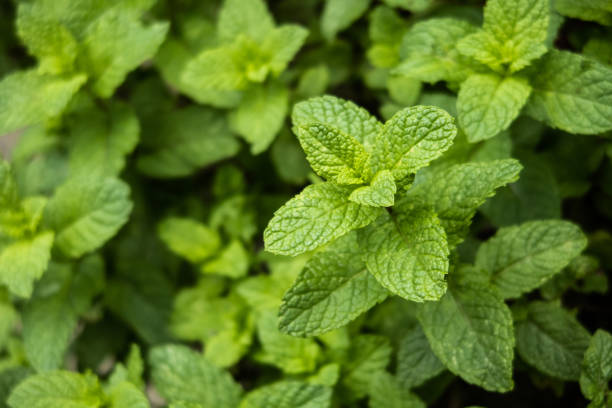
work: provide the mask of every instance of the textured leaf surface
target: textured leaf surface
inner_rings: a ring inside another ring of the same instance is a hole
[[[582,365],[582,369],[579,382],[583,395],[589,399],[597,402],[602,403],[609,390],[608,384],[612,378],[612,335],[606,331],[600,329],[596,331],[592,337],[588,348],[585,353]]]
[[[468,140],[472,143],[491,138],[507,128],[518,115],[528,99],[531,89],[527,81],[521,78],[513,77],[503,78],[497,75],[485,74],[471,75],[462,85],[458,94],[457,106],[459,123],[467,135]]]
[[[529,222],[519,225],[500,229],[494,237],[480,246],[476,258],[476,265],[490,273],[492,284],[497,287],[504,298],[515,298],[538,287],[569,264],[571,260],[580,254],[587,244],[587,239],[578,226],[567,221],[547,220]]]
[[[169,345],[165,346],[158,346],[152,349],[149,360],[152,367],[152,379],[161,395],[169,401],[198,404],[204,407],[235,408],[239,403],[242,392],[241,388],[233,379],[229,373],[216,367],[209,362],[200,354],[183,345]]]
[[[270,407],[281,408],[326,408],[330,406],[332,392],[331,388],[321,385],[314,385],[297,381],[281,381],[273,384],[261,387],[247,394],[241,403],[239,408],[266,408]]]
[[[320,334],[342,326],[346,324],[387,297],[387,292],[367,270],[360,256],[361,252],[357,243],[355,234],[350,234],[339,239],[324,251],[316,254],[310,259],[292,287],[284,296],[279,313],[281,331],[293,335],[303,336]]]
[[[349,196],[349,200],[359,204],[377,207],[388,207],[394,204],[397,187],[392,174],[389,170],[380,170],[372,179],[370,185],[355,189]]]
[[[598,134],[612,129],[612,68],[606,66],[589,58],[565,51],[552,50],[540,60],[536,67],[531,79],[533,94],[527,106],[528,112],[538,119],[548,122],[552,126],[571,133],[586,134]]]
[[[386,169],[392,171],[394,178],[399,181],[410,174],[416,173],[417,170],[428,165],[431,161],[437,158],[450,147],[456,134],[456,129],[453,118],[440,108],[434,107],[417,106],[404,109],[397,113],[385,123],[381,133],[377,136],[372,155],[371,164],[373,173]]]
[[[361,246],[364,252],[364,257],[368,270],[375,276],[379,283],[393,293],[406,299],[418,302],[422,302],[426,300],[437,300],[443,295],[446,289],[445,275],[448,271],[448,259],[449,251],[444,231],[436,215],[431,211],[420,209],[392,215],[385,214],[370,226],[360,232]]]
[[[337,33],[348,27],[366,11],[371,1],[372,0],[326,0],[321,19],[321,30],[326,39],[333,40]]]
[[[320,183],[306,187],[300,194],[293,198],[277,211],[264,232],[264,240],[267,251],[283,255],[296,255],[314,249],[339,237],[354,229],[363,227],[374,221],[382,213],[379,208],[359,205],[348,200],[351,189],[329,183]]]
[[[579,380],[583,356],[589,345],[590,336],[588,332],[569,312],[554,304],[541,302],[534,302],[529,305],[527,319],[516,323],[517,350],[522,359],[547,375],[565,380]]]
[[[511,312],[497,292],[489,286],[474,283],[470,285],[452,285],[442,299],[437,302],[427,302],[422,304],[418,315],[424,331],[435,354],[446,366],[451,371],[470,383],[475,384],[489,391],[505,392],[513,389],[512,372],[513,351],[515,342]]]
[[[397,381],[406,389],[411,389],[419,386],[428,380],[436,376],[444,370],[444,366],[432,351],[427,339],[421,327],[417,325],[406,334],[400,341],[397,356]]]
[[[122,181],[112,178],[83,177],[72,179],[58,188],[46,208],[46,218],[49,226],[56,231],[55,245],[68,256],[75,258],[100,247],[118,231],[127,221],[132,208],[132,204],[129,198],[129,187]]]

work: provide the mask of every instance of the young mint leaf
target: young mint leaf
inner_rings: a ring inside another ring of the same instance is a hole
[[[55,245],[66,255],[73,258],[77,258],[100,247],[118,231],[127,221],[132,208],[132,204],[129,198],[129,186],[118,179],[91,177],[85,175],[71,179],[57,189],[53,197],[49,202],[45,211],[45,219],[48,226],[56,232]]]
[[[385,123],[382,130],[376,138],[371,159],[372,174],[385,169],[392,171],[394,179],[398,181],[424,167],[437,158],[450,147],[457,132],[453,118],[446,112],[436,107],[417,106],[404,109],[397,113]]]
[[[610,393],[608,384],[612,378],[612,335],[608,332],[599,328],[591,338],[589,346],[585,352],[579,381],[581,390],[584,396],[595,403],[605,407],[604,402],[606,398]]]
[[[489,391],[506,392],[513,388],[512,371],[513,351],[515,343],[511,312],[497,291],[489,286],[473,282],[468,285],[453,284],[439,302],[426,302],[421,305],[418,316],[424,331],[435,354],[446,366],[451,371],[470,383],[475,384]]]
[[[56,76],[39,74],[35,69],[26,71],[19,71],[6,76],[0,81],[0,135],[31,125],[43,122],[47,119],[58,116],[64,109],[73,96],[86,81],[86,76],[82,74]]]
[[[213,274],[225,276],[235,279],[245,276],[247,274],[249,266],[249,254],[240,241],[236,239],[231,242],[221,251],[217,257],[202,265],[201,271],[206,274]]]
[[[298,128],[313,124],[324,124],[354,138],[359,142],[364,145],[367,151],[371,150],[376,136],[382,129],[382,125],[376,118],[372,116],[364,109],[356,105],[352,102],[328,95],[312,98],[295,104],[292,113],[292,120],[293,126]]]
[[[369,185],[355,189],[349,196],[349,200],[359,204],[377,207],[389,207],[393,205],[397,188],[393,175],[390,170],[381,170],[373,177]]]
[[[355,21],[361,17],[369,7],[371,0],[325,0],[325,4],[321,18],[321,30],[324,36],[328,41],[332,41],[339,32],[349,27]]]
[[[576,18],[588,21],[594,21],[607,26],[612,25],[612,7],[607,0],[554,0],[554,8],[561,14],[569,17]]]
[[[531,84],[533,88],[533,94],[527,106],[527,112],[539,120],[545,121],[552,126],[571,133],[584,134],[598,134],[612,129],[612,68],[580,55],[565,51],[551,50],[547,55],[543,57],[535,67],[531,75]]]
[[[481,245],[476,256],[476,266],[490,273],[492,284],[497,287],[504,298],[515,298],[538,287],[569,264],[571,260],[580,254],[587,244],[587,239],[578,226],[567,221],[555,220],[543,220],[524,223],[520,225],[500,229],[495,236],[485,243]]]
[[[187,62],[180,77],[180,82],[190,89],[198,93],[214,90],[217,91],[232,91],[245,89],[248,83],[248,79],[241,63],[241,43],[232,43],[219,48],[205,49],[189,62]]]
[[[416,395],[400,385],[397,378],[385,371],[377,374],[373,379],[370,385],[369,392],[369,399],[368,408],[426,408],[425,403]]]
[[[458,43],[458,50],[465,55],[470,56],[482,63],[488,65],[493,69],[501,72],[507,64],[511,73],[519,70],[530,64],[533,60],[543,55],[547,49],[543,42],[547,39],[549,20],[549,0],[488,0],[484,8],[484,22],[482,30],[466,37]]]
[[[170,217],[163,220],[158,226],[158,234],[161,240],[176,254],[194,263],[200,262],[216,253],[220,246],[220,238],[217,232],[197,221],[188,218]]]
[[[113,386],[107,391],[106,399],[109,408],[151,408],[148,400],[141,390],[131,383],[126,381]]]
[[[242,389],[233,379],[229,373],[216,367],[209,362],[200,354],[183,345],[167,345],[154,347],[151,351],[149,358],[152,369],[152,378],[156,388],[162,396],[171,402],[179,404],[199,404],[204,407],[235,408],[241,399]]]
[[[218,16],[218,25],[217,27],[219,39],[224,42],[230,42],[234,40],[239,36],[244,35],[258,41],[263,41],[274,28],[274,21],[267,8],[266,3],[262,0],[224,0]]]
[[[302,46],[308,35],[308,30],[300,26],[292,24],[287,24],[276,28],[269,33],[261,45],[264,51],[268,50],[273,55],[268,63],[270,69],[273,74],[278,75],[285,71],[289,63]]]
[[[324,333],[336,328],[343,326],[387,297],[387,292],[367,270],[361,258],[361,252],[354,232],[337,240],[323,251],[315,254],[309,261],[291,288],[284,296],[279,312],[280,322],[279,327],[282,332],[299,336],[310,336]]]
[[[321,123],[313,123],[300,126],[294,126],[294,130],[310,164],[317,174],[331,181],[341,184],[359,184],[365,181],[362,176],[368,156],[363,145],[350,135],[343,132],[334,127]]]
[[[370,391],[370,386],[378,375],[384,373],[386,368],[390,361],[392,349],[388,339],[384,336],[364,334],[356,337],[352,340],[346,355],[346,361],[342,368],[341,380],[343,385],[347,387],[354,395],[357,399],[366,395]]]
[[[77,373],[65,371],[55,371],[29,377],[14,388],[7,401],[8,405],[12,408],[98,408],[102,406],[103,400],[102,390],[96,377],[91,374],[82,375]]]
[[[313,385],[303,382],[291,380],[277,382],[273,384],[261,387],[247,394],[239,405],[240,408],[265,408],[269,407],[282,408],[327,408],[331,406],[332,389],[322,385]]]
[[[407,30],[407,26],[403,19],[391,8],[383,6],[378,6],[370,15],[369,35],[373,43],[367,51],[368,60],[376,67],[385,68],[390,68],[397,65],[400,57],[399,50],[401,44],[402,38]]]
[[[517,179],[522,167],[518,161],[513,159],[458,164],[446,167],[435,168],[427,172],[424,178],[419,180],[410,188],[405,196],[395,207],[409,211],[415,203],[433,208],[446,232],[450,247],[459,244],[467,234],[471,220],[477,209],[484,203],[486,199],[494,195],[496,189]]]
[[[267,251],[282,255],[295,255],[312,250],[329,242],[355,229],[361,228],[373,222],[381,213],[380,208],[359,205],[348,200],[351,190],[350,188],[329,183],[319,183],[307,187],[300,193],[275,212],[264,232],[264,243]]]
[[[420,325],[417,325],[403,336],[398,346],[397,363],[397,380],[404,389],[411,389],[419,386],[442,372],[445,368],[444,366],[432,351],[428,341]]]
[[[527,319],[516,322],[517,350],[522,359],[547,375],[565,380],[579,380],[583,356],[589,345],[590,336],[588,332],[575,318],[572,314],[555,304],[542,302],[532,302],[528,307]]]
[[[459,123],[467,135],[469,142],[473,143],[491,138],[509,127],[527,101],[531,92],[531,87],[525,79],[517,77],[502,77],[492,74],[474,74],[462,83],[458,95],[457,106]]]
[[[422,302],[426,300],[437,300],[443,295],[446,289],[445,275],[448,271],[448,259],[449,251],[444,230],[440,224],[437,216],[430,210],[416,208],[409,212],[401,212],[397,214],[385,214],[377,219],[373,224],[360,231],[360,243],[364,253],[363,257],[369,270],[379,282],[383,286],[393,293],[405,299],[417,302]]]

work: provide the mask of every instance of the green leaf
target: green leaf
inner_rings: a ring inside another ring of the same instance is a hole
[[[539,120],[545,121],[554,127],[571,133],[584,134],[598,134],[612,129],[612,68],[606,66],[591,59],[565,51],[552,50],[542,58],[534,69],[531,79],[533,94],[527,106],[527,112]]]
[[[549,0],[489,0],[484,7],[484,22],[482,30],[465,38],[458,43],[459,51],[498,71],[502,71],[504,65],[508,65],[511,73],[520,70],[545,53],[547,49],[544,43],[548,35],[549,15]]]
[[[206,274],[213,274],[225,276],[235,279],[245,276],[247,274],[249,267],[249,254],[240,241],[236,239],[231,242],[221,252],[217,257],[204,264],[201,269],[202,272]]]
[[[272,17],[268,10],[265,2],[261,0],[224,0],[223,5],[220,10],[218,18],[218,35],[221,41],[228,42],[235,40],[239,35],[244,35],[258,41],[263,41],[266,37],[274,29],[274,22]]]
[[[429,206],[435,211],[445,231],[450,246],[458,245],[468,234],[471,220],[477,209],[484,203],[486,199],[494,195],[496,189],[517,179],[522,167],[518,161],[513,159],[458,164],[446,167],[434,168],[412,186],[396,207],[410,211],[411,206]]]
[[[233,379],[229,373],[216,367],[209,362],[200,354],[183,345],[167,345],[154,347],[151,351],[149,359],[152,369],[152,378],[158,392],[170,402],[199,404],[204,407],[235,408],[241,399],[242,389]]]
[[[453,118],[446,112],[439,108],[431,106],[417,106],[404,109],[397,113],[385,123],[382,130],[376,138],[371,160],[372,171],[375,175],[379,171],[386,169],[392,171],[395,180],[400,180],[426,166],[432,161],[441,156],[451,145],[457,133]]]
[[[241,64],[242,60],[242,52],[240,43],[236,43],[217,48],[204,50],[186,64],[180,78],[181,83],[198,94],[212,90],[227,91],[241,90],[245,88],[248,82],[245,69]]]
[[[612,25],[612,7],[607,0],[554,0],[554,6],[561,15],[588,21],[594,21],[607,26]]]
[[[599,328],[591,338],[589,346],[585,352],[579,381],[581,390],[585,397],[597,403],[603,403],[606,395],[609,394],[609,383],[612,378],[612,335],[606,331]]]
[[[491,138],[509,127],[516,118],[527,101],[531,92],[531,87],[525,79],[517,77],[502,77],[491,74],[474,74],[462,83],[458,95],[457,106],[459,123],[467,135],[469,142],[473,143]]]
[[[324,36],[328,41],[332,41],[335,37],[337,33],[347,28],[364,14],[370,5],[371,0],[326,0],[321,19],[321,30]]]
[[[369,408],[426,408],[425,404],[419,397],[400,385],[397,378],[386,372],[381,372],[374,377],[370,385],[369,394],[370,397],[368,405]]]
[[[239,408],[267,408],[271,407],[280,408],[330,408],[332,392],[331,388],[321,385],[313,385],[303,382],[286,380],[288,381],[280,381],[273,384],[264,386],[256,389],[247,394],[241,403]]]
[[[22,239],[0,247],[0,282],[7,286],[11,292],[18,296],[28,298],[31,296],[34,282],[41,277],[47,268],[51,253],[51,249],[54,240],[54,236],[53,232],[48,231],[39,233],[39,234],[29,239]]]
[[[580,254],[587,244],[587,239],[578,226],[567,221],[555,220],[531,221],[520,225],[500,229],[495,236],[485,243],[481,245],[476,256],[476,266],[487,271],[490,275],[492,284],[497,287],[504,298],[515,298],[540,286],[569,264],[571,260]]]
[[[111,387],[107,393],[108,407],[111,408],[151,408],[147,398],[140,389],[130,382],[123,382],[115,386]]]
[[[310,164],[317,174],[331,181],[341,184],[359,184],[364,182],[362,175],[368,156],[363,145],[350,135],[328,125],[320,123],[312,123],[301,126],[294,126],[294,130]]]
[[[289,94],[287,88],[278,82],[272,82],[263,86],[253,86],[246,91],[240,104],[236,110],[231,113],[229,119],[231,128],[251,144],[251,153],[257,154],[266,150],[282,127],[288,109],[289,99]]]
[[[379,208],[360,205],[349,201],[350,188],[327,183],[319,183],[307,187],[300,193],[275,212],[264,232],[264,243],[267,251],[282,255],[295,255],[312,250],[329,242],[355,229],[361,228],[373,222],[382,212]]]
[[[526,320],[520,321],[516,323],[517,350],[522,359],[542,372],[555,378],[574,381],[579,380],[583,356],[589,345],[590,336],[587,330],[567,311],[555,304],[542,302],[534,302],[528,305]]]
[[[515,342],[511,312],[497,291],[489,286],[473,282],[469,285],[453,284],[440,301],[422,303],[418,316],[433,351],[449,370],[462,377],[465,381],[479,386],[489,391],[504,392],[513,389],[512,372],[513,351]]]
[[[158,234],[161,240],[176,254],[194,263],[200,262],[216,253],[220,246],[220,237],[216,231],[197,221],[188,218],[168,217],[158,224]]]
[[[404,389],[411,389],[420,386],[428,380],[438,375],[444,370],[444,366],[432,351],[428,341],[421,326],[417,325],[401,338],[398,348],[397,361],[397,380]]]
[[[427,300],[437,300],[443,295],[446,289],[445,275],[447,274],[449,265],[448,260],[449,251],[444,231],[436,215],[431,211],[423,209],[414,209],[413,211],[381,216],[371,225],[360,232],[360,243],[364,253],[363,257],[368,269],[376,278],[380,284],[393,293],[405,299],[420,302]]]
[[[352,102],[329,95],[319,97],[311,98],[305,101],[300,102],[294,105],[292,113],[292,120],[293,126],[298,128],[313,124],[321,124],[326,125],[354,138],[359,142],[364,145],[367,151],[371,150],[376,136],[382,129],[382,124],[365,110]]]
[[[127,74],[146,60],[152,58],[165,37],[169,27],[169,23],[154,23],[148,26],[144,26],[133,13],[128,13],[118,8],[108,10],[88,26],[84,34],[82,53],[79,57],[79,62],[90,75],[93,82],[92,86],[97,95],[104,98],[110,97],[118,86],[124,81]]]
[[[352,340],[346,356],[346,361],[342,368],[342,383],[349,388],[356,398],[360,398],[366,395],[370,388],[370,386],[376,377],[384,372],[390,360],[392,349],[388,339],[382,336],[376,335],[359,335]]]
[[[27,378],[14,389],[8,399],[8,405],[12,408],[99,408],[102,404],[102,391],[96,377],[91,374],[82,375],[77,373],[64,371],[56,371],[51,373],[40,374]]]
[[[308,35],[308,30],[298,25],[291,24],[287,24],[274,29],[267,36],[261,46],[263,51],[268,51],[273,55],[268,63],[272,73],[279,75],[286,69],[289,63],[302,46]]]
[[[129,186],[116,178],[101,178],[84,175],[70,180],[58,188],[46,207],[45,218],[48,226],[56,231],[55,245],[66,255],[73,258],[77,258],[100,247],[115,234],[127,221],[132,208],[132,204],[129,198]]]
[[[59,76],[43,75],[34,70],[15,72],[4,77],[0,82],[0,135],[31,125],[43,122],[47,119],[60,115],[70,100],[86,80],[86,76],[82,74]]]
[[[387,297],[387,292],[367,270],[360,256],[361,252],[355,234],[350,234],[337,240],[322,252],[318,252],[310,259],[289,291],[284,295],[279,314],[281,331],[295,336],[310,336],[320,334],[343,326]]]
[[[373,177],[369,185],[355,189],[349,196],[349,200],[359,204],[377,207],[391,207],[394,203],[397,187],[392,174],[389,170],[381,170]]]

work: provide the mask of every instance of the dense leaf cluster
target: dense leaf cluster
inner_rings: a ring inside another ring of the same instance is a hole
[[[16,0],[0,3],[0,274],[0,408],[315,408],[358,407],[382,408],[547,406],[612,408],[612,343],[608,275],[612,269],[612,3],[608,0],[77,0]]]

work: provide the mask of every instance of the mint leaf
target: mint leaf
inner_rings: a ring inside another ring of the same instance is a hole
[[[264,231],[264,240],[267,251],[282,255],[295,255],[312,250],[333,240],[355,229],[361,228],[373,222],[382,212],[379,208],[360,205],[349,201],[350,188],[327,183],[319,183],[307,187],[300,193],[275,212],[274,216]]]
[[[229,277],[235,279],[245,276],[247,274],[249,267],[249,254],[240,241],[236,239],[231,242],[219,253],[217,257],[207,262],[202,266],[201,271],[206,274],[215,274]]]
[[[585,57],[565,51],[551,50],[535,67],[536,71],[531,75],[531,84],[533,88],[533,94],[527,106],[527,112],[539,120],[545,121],[552,126],[572,133],[583,134],[598,134],[612,129],[612,79],[612,68]]]
[[[151,407],[147,398],[140,389],[137,388],[134,384],[127,382],[122,382],[110,388],[107,392],[108,408],[148,408]]]
[[[152,369],[152,378],[156,388],[162,396],[171,402],[179,404],[199,404],[204,407],[211,406],[222,408],[234,408],[238,405],[243,390],[233,379],[229,373],[216,367],[209,362],[200,354],[183,345],[166,345],[154,347],[151,351],[149,358]]]
[[[221,41],[228,42],[233,40],[240,35],[244,35],[258,41],[263,41],[274,27],[274,22],[272,17],[268,10],[265,2],[261,0],[224,0],[218,16],[218,35]]]
[[[464,284],[452,285],[439,302],[424,302],[420,307],[418,316],[433,351],[449,370],[460,376],[466,381],[490,391],[505,392],[513,389],[512,372],[512,364],[514,353],[514,338],[511,312],[495,289],[487,285],[472,282],[468,285]]]
[[[503,130],[507,129],[520,112],[527,101],[531,92],[531,87],[525,79],[517,77],[502,77],[490,74],[476,74],[470,76],[461,86],[458,96],[457,105],[459,123],[467,135],[469,142],[473,143],[493,137]]]
[[[326,408],[330,407],[331,403],[332,392],[331,388],[321,385],[312,385],[304,382],[287,380],[288,381],[280,381],[273,384],[261,387],[247,394],[240,404],[240,408],[265,408],[269,407],[284,408]]]
[[[596,404],[604,404],[605,398],[610,393],[608,384],[612,377],[612,335],[606,331],[599,329],[595,333],[591,338],[589,346],[585,352],[579,381],[582,392],[585,397],[591,400]]]
[[[389,170],[381,170],[373,177],[369,185],[355,189],[349,196],[349,200],[359,204],[377,207],[388,207],[393,205],[397,188],[393,175]]]
[[[220,238],[217,232],[206,226],[192,219],[175,217],[170,217],[163,220],[158,226],[158,234],[161,240],[175,253],[191,262],[196,263],[200,262],[216,253],[220,246]]]
[[[360,231],[360,243],[364,253],[363,257],[368,269],[372,273],[379,283],[393,293],[405,299],[420,302],[427,300],[437,300],[443,295],[446,289],[445,275],[448,271],[448,259],[449,251],[444,231],[436,215],[432,211],[416,208],[411,211],[391,215],[386,214],[378,218],[375,223]]]
[[[284,72],[290,62],[302,46],[308,35],[308,30],[300,26],[291,24],[287,24],[276,28],[268,34],[262,44],[262,50],[268,50],[272,55],[269,64],[270,69],[275,75],[279,75]]]
[[[46,207],[45,214],[46,224],[56,232],[55,245],[66,255],[73,258],[79,257],[86,253],[97,249],[113,236],[126,223],[132,208],[132,204],[129,198],[129,187],[123,182],[114,178],[102,178],[83,176],[70,180],[58,188]]]
[[[397,361],[397,380],[404,389],[411,389],[419,386],[439,374],[444,370],[444,366],[432,351],[428,341],[420,325],[417,325],[401,338],[398,348]]]
[[[284,295],[279,314],[281,331],[292,335],[309,336],[324,333],[333,329],[343,326],[387,297],[387,292],[367,270],[360,256],[361,252],[355,234],[350,234],[337,240],[322,252],[316,253],[308,262],[289,291]]]
[[[532,302],[527,309],[527,316],[525,320],[516,322],[516,328],[517,350],[522,359],[547,375],[565,380],[579,380],[583,356],[589,345],[590,335],[570,313],[555,304],[542,302]]]
[[[612,6],[605,0],[555,0],[554,5],[555,9],[562,15],[588,21],[594,21],[607,26],[612,25]]]
[[[436,107],[417,106],[404,109],[397,113],[385,123],[382,130],[376,138],[372,154],[371,163],[373,173],[386,169],[392,171],[395,180],[400,180],[426,166],[449,148],[456,134],[456,129],[453,118],[446,112]]]
[[[500,229],[494,237],[480,246],[476,256],[476,266],[487,271],[490,275],[492,284],[497,287],[504,298],[515,298],[538,287],[569,264],[571,260],[580,254],[587,244],[587,239],[578,226],[566,221],[547,220],[529,222],[519,225]]]
[[[326,0],[321,19],[321,30],[325,38],[329,41],[333,40],[337,33],[349,27],[355,21],[364,14],[370,4],[371,0]]]
[[[346,355],[346,361],[342,368],[341,380],[343,385],[347,387],[353,393],[356,398],[361,398],[367,394],[371,385],[376,377],[384,372],[390,360],[392,349],[388,339],[382,336],[376,335],[360,335],[352,339]]]
[[[369,392],[369,408],[425,408],[426,406],[424,402],[420,400],[418,396],[410,392],[407,388],[403,388],[398,382],[397,378],[386,372],[381,372],[374,377],[370,385]]]
[[[243,43],[233,43],[217,48],[204,50],[194,57],[191,61],[187,62],[180,77],[180,81],[199,94],[203,92],[214,90],[229,91],[242,90],[247,86],[248,80],[244,68],[241,64]],[[244,42],[248,41],[244,38]]]

